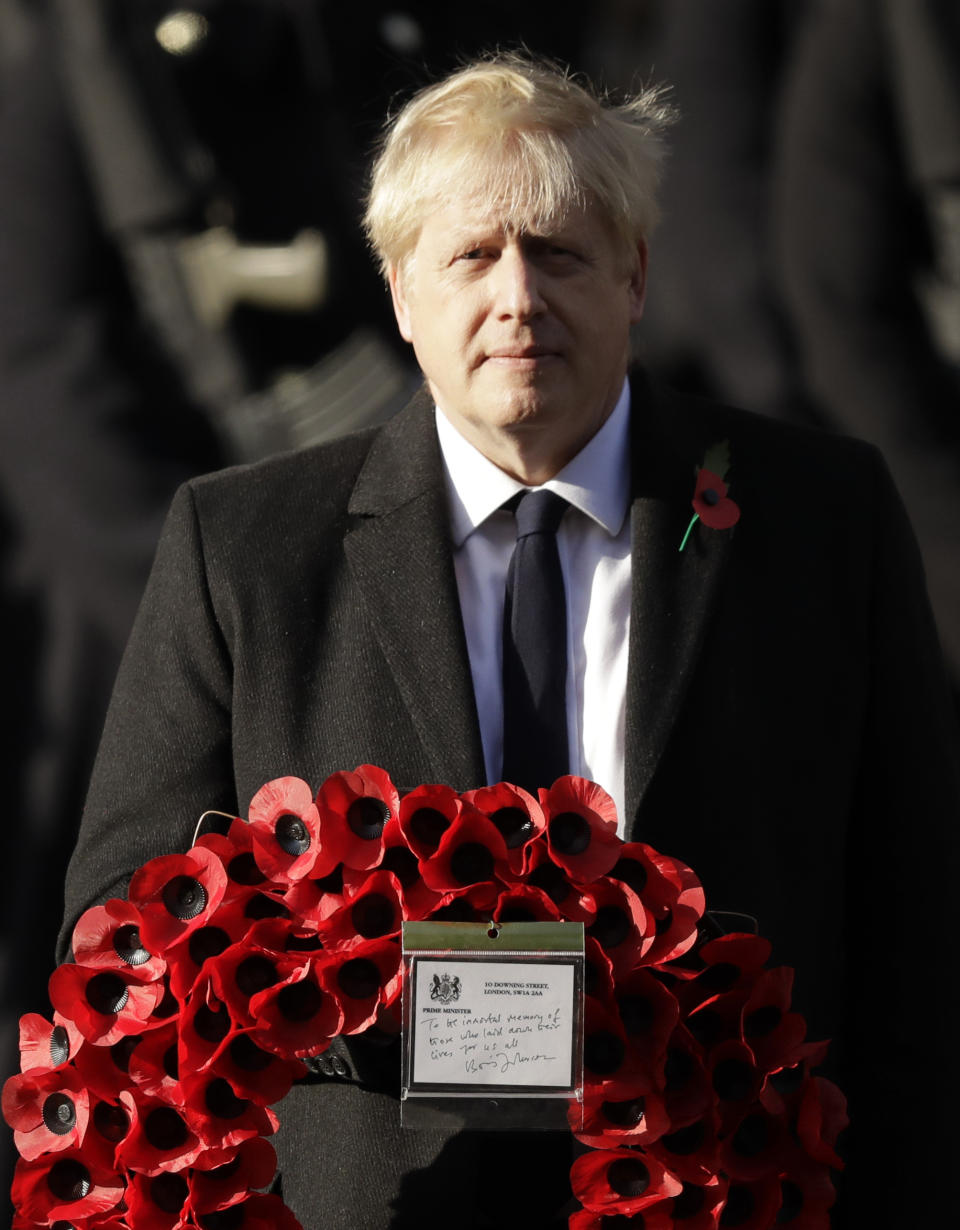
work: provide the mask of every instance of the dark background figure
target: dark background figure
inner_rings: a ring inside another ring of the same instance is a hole
[[[787,311],[802,357],[809,390],[830,427],[874,441],[884,451],[908,508],[924,554],[930,592],[955,685],[960,676],[960,8],[951,0],[833,0],[815,7],[798,46],[786,88],[781,128],[775,219]]]

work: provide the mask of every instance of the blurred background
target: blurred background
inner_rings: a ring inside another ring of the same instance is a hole
[[[561,6],[546,0],[476,0],[466,8],[430,0],[194,0],[0,0],[0,605],[4,617],[2,766],[8,810],[0,831],[0,1063],[3,1077],[17,1066],[17,1017],[48,1008],[45,989],[62,905],[61,886],[109,693],[169,500],[179,482],[206,470],[305,445],[391,416],[419,383],[358,227],[365,170],[384,117],[421,85],[485,48],[521,45],[568,63],[614,91],[663,80],[678,108],[638,350],[649,370],[678,386],[763,413],[873,440],[884,450],[917,529],[954,690],[960,675],[960,12],[955,0],[612,0]],[[13,1156],[3,1128],[0,1185],[9,1190]]]

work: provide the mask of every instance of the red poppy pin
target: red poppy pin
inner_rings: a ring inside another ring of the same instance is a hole
[[[711,446],[705,453],[703,464],[697,469],[695,488],[692,500],[694,512],[678,550],[683,551],[694,525],[698,519],[711,529],[726,529],[732,527],[740,518],[740,507],[727,496],[726,476],[730,468],[730,450],[729,441],[725,440]]]

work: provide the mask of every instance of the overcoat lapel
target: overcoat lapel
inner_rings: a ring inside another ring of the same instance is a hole
[[[384,721],[410,720],[423,745],[435,779],[465,790],[485,781],[483,754],[452,557],[447,504],[432,404],[422,393],[379,432],[358,477],[348,510],[358,521],[345,537],[347,561],[370,614],[371,624],[407,709],[404,715],[384,714]]]
[[[698,523],[681,553],[680,545],[693,513],[691,503],[697,469],[714,438],[709,437],[709,423],[691,411],[682,398],[656,391],[641,377],[632,380],[632,586],[625,739],[625,790],[628,840],[643,838],[637,827],[637,813],[658,766],[684,702],[720,588],[734,530],[710,530]]]

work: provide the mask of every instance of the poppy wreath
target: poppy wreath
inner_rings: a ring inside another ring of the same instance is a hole
[[[443,785],[421,785],[402,798],[384,770],[363,765],[328,777],[315,795],[306,783],[290,776],[266,783],[226,832],[201,835],[189,852],[154,858],[132,876],[127,897],[88,909],[73,930],[73,963],[61,965],[50,978],[52,1021],[33,1013],[21,1018],[21,1073],[6,1081],[1,1106],[20,1153],[13,1188],[16,1230],[49,1225],[61,1230],[295,1230],[299,1223],[277,1194],[263,1194],[275,1175],[276,1105],[336,1035],[400,1032],[402,920],[582,921],[586,935],[583,1123],[570,1186],[581,1208],[569,1218],[570,1230],[632,1225],[643,1230],[788,1227],[792,1230],[827,1230],[834,1191],[830,1171],[843,1167],[834,1147],[846,1120],[844,1097],[830,1081],[812,1074],[828,1044],[806,1042],[804,1019],[790,1009],[792,970],[768,965],[770,944],[755,934],[712,931],[700,883],[689,867],[642,844],[618,838],[614,803],[600,786],[565,776],[537,797],[504,783],[460,794]]]

